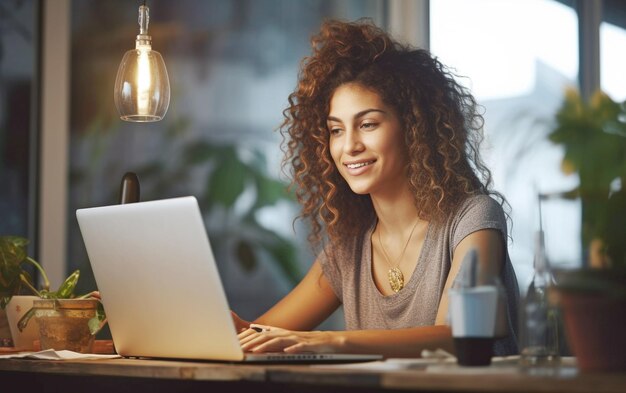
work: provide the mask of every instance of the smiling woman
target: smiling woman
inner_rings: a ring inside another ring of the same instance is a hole
[[[477,112],[474,97],[457,83],[446,67],[424,50],[402,46],[370,22],[365,20],[353,23],[328,20],[312,41],[313,54],[304,61],[297,89],[290,95],[282,130],[285,141],[285,165],[291,169],[297,198],[302,206],[302,217],[310,220],[313,229],[308,239],[319,251],[318,258],[306,276],[292,292],[252,324],[233,314],[244,350],[256,352],[285,351],[376,353],[391,357],[416,357],[425,349],[443,348],[453,352],[451,333],[446,323],[449,292],[467,252],[476,250],[481,270],[486,277],[499,276],[507,290],[508,306],[500,319],[494,353],[504,355],[517,353],[516,334],[517,283],[507,252],[507,220],[503,210],[504,198],[490,188],[491,176],[478,155],[478,146],[482,136],[482,118]],[[340,306],[344,308],[347,331],[306,331],[314,328]]]
[[[403,169],[407,161],[400,122],[394,110],[383,103],[380,97],[376,92],[355,84],[349,83],[339,87],[334,93],[330,103],[330,114],[328,118],[329,138],[329,149],[335,165],[352,190],[359,195],[400,189],[407,182]]]

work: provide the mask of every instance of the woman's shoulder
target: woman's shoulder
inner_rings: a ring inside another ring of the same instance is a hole
[[[452,232],[460,232],[464,233],[486,228],[500,229],[505,235],[507,231],[507,222],[503,207],[498,201],[491,196],[486,194],[475,194],[468,197],[460,203],[455,212],[449,217],[447,225],[452,229]]]
[[[505,220],[505,216],[503,208],[501,204],[491,196],[486,194],[476,194],[468,196],[465,200],[462,201],[453,218],[459,219],[460,218],[477,218],[501,220]]]
[[[464,238],[468,235],[474,232],[485,229],[492,229],[499,230],[503,235],[505,239],[508,235],[506,217],[502,205],[490,195],[482,194],[473,194],[462,201],[454,213],[449,218],[446,225],[449,238],[452,246],[455,247]]]

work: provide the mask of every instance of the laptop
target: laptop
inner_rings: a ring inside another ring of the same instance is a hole
[[[197,201],[194,196],[153,201],[80,209],[76,213],[80,229],[106,314],[113,341],[119,355],[126,357],[168,358],[241,362],[354,362],[382,359],[381,355],[302,353],[298,354],[276,353],[254,354],[244,353],[240,345],[230,310]]]

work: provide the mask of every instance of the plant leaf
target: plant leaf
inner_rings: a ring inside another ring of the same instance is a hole
[[[272,255],[285,275],[290,281],[294,285],[298,283],[302,276],[299,268],[296,262],[297,258],[296,247],[290,242],[276,235],[275,241],[266,247],[267,251]]]
[[[69,276],[66,279],[56,292],[54,295],[54,298],[59,299],[68,299],[72,297],[76,286],[80,276],[80,271],[77,269]]]
[[[95,335],[104,327],[107,322],[107,320],[104,308],[101,302],[99,302],[96,311],[96,315],[88,321],[88,325],[91,335]]]
[[[226,208],[231,208],[238,197],[244,190],[246,178],[249,174],[245,165],[237,157],[236,153],[232,147],[229,147],[220,153],[221,158],[218,162],[207,183],[208,199],[214,202],[223,204]]]
[[[22,284],[19,274],[28,273],[22,269],[21,265],[27,257],[27,252],[26,247],[29,241],[23,237],[11,236],[0,236],[0,296],[9,297],[19,293]],[[32,286],[32,279],[29,274],[25,274],[26,279]]]
[[[34,316],[35,312],[35,308],[31,307],[20,319],[18,322],[18,328],[21,333],[26,327],[31,318]]]
[[[218,156],[219,152],[219,148],[204,141],[198,141],[189,144],[185,149],[184,153],[183,153],[185,164],[190,165],[195,165],[199,164],[204,163],[213,159]]]
[[[257,258],[252,245],[246,240],[242,240],[237,243],[235,248],[235,252],[240,265],[244,270],[248,272],[252,271],[256,268],[257,264]]]
[[[249,230],[256,231],[255,240],[249,244],[254,250],[258,250],[267,253],[279,267],[286,279],[294,285],[298,283],[302,276],[297,260],[297,250],[294,244],[290,241],[282,237],[276,233],[260,225],[251,215],[244,221]]]
[[[266,206],[274,205],[281,200],[293,200],[293,196],[287,192],[287,185],[277,180],[272,179],[256,171],[254,173],[254,181],[257,191],[257,199],[255,203],[255,208],[257,209]]]

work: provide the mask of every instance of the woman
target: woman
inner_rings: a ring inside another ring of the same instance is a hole
[[[282,130],[285,139],[286,165],[291,165],[298,199],[303,207],[302,216],[310,220],[313,229],[309,238],[315,249],[323,248],[310,270],[293,291],[251,325],[233,313],[243,348],[247,351],[378,353],[390,357],[416,357],[425,349],[441,348],[453,352],[451,332],[446,323],[449,291],[467,251],[476,248],[482,272],[499,277],[505,284],[509,301],[506,337],[496,341],[495,353],[501,355],[517,353],[514,334],[517,294],[517,283],[508,257],[506,217],[501,206],[505,199],[489,189],[492,177],[478,155],[482,123],[474,98],[456,82],[446,68],[426,51],[404,47],[366,20],[353,23],[328,21],[312,40],[313,54],[304,60],[297,89],[290,95]],[[341,305],[344,309],[347,331],[311,331]]]

